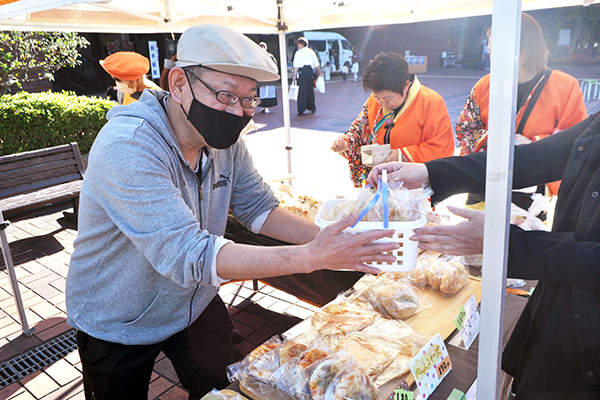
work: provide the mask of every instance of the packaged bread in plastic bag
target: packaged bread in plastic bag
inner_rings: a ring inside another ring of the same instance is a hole
[[[311,399],[318,400],[324,400],[328,388],[331,383],[338,374],[345,370],[352,361],[350,355],[344,351],[339,351],[322,360],[312,371],[308,383]]]
[[[422,190],[413,191],[406,189],[401,183],[391,182],[389,188],[388,196],[389,222],[415,221],[421,219],[422,211],[420,204],[422,200],[431,196],[433,192],[429,187]],[[353,195],[343,199],[327,214],[322,217],[328,221],[338,221],[355,211],[359,213],[370,203],[377,194],[377,190],[370,187],[356,189]],[[372,209],[365,215],[361,221],[378,222],[383,220],[383,196],[379,196],[379,198]]]
[[[373,311],[352,303],[342,296],[338,296],[338,298],[315,312],[310,318],[311,323],[320,335],[331,336],[348,334],[352,332],[360,330],[369,325],[377,318],[377,314]]]
[[[310,400],[310,394],[309,379],[314,369],[325,359],[330,356],[333,352],[325,341],[321,339],[317,339],[310,344],[306,350],[296,357],[291,359],[276,371],[273,375],[277,382],[277,388],[279,392],[285,393],[294,398]]]
[[[423,308],[427,303],[421,299],[410,280],[405,277],[396,279],[395,275],[384,273],[379,275],[374,279],[368,279],[368,284],[357,282],[355,296],[357,299],[366,301],[381,315],[386,318],[397,319],[406,319],[418,312],[419,308]]]
[[[378,387],[398,376],[405,374],[409,371],[408,363],[417,353],[422,346],[427,342],[427,338],[416,332],[407,324],[401,321],[381,318],[361,331],[355,332],[339,340],[335,348],[339,350],[345,350],[351,355],[360,367]]]
[[[344,369],[336,374],[328,386],[325,393],[324,399],[341,400],[352,400],[356,399],[367,400],[375,400],[379,398],[379,394],[372,381],[360,368],[356,362],[351,361],[346,364]]]
[[[427,284],[433,288],[439,290],[443,293],[449,295],[454,295],[466,284],[469,278],[469,270],[462,257],[452,256],[447,256],[437,253],[428,251],[420,255],[417,261],[417,266],[413,272],[414,280],[421,285]]]

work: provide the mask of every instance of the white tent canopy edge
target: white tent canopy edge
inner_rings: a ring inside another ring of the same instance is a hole
[[[320,6],[312,8],[309,0],[285,1],[291,7],[284,10],[284,0],[256,1],[251,2],[230,0],[227,6],[218,6],[206,1],[193,2],[220,10],[216,19],[212,20],[205,14],[191,12],[187,15],[203,15],[197,18],[180,18],[174,5],[177,0],[143,0],[144,5],[160,4],[160,11],[136,12],[126,7],[120,8],[117,3],[134,7],[140,4],[140,0],[112,0],[95,5],[112,8],[113,12],[121,12],[134,18],[150,21],[143,27],[133,23],[135,33],[158,32],[179,32],[190,26],[181,22],[186,21],[191,25],[202,23],[215,23],[231,26],[245,33],[279,33],[280,59],[285,62],[285,31],[292,31],[401,23],[492,14],[493,30],[506,40],[496,45],[491,60],[489,139],[491,151],[487,154],[486,189],[487,212],[485,223],[482,287],[482,314],[478,366],[478,386],[477,397],[481,399],[499,399],[500,357],[502,350],[502,332],[507,265],[510,193],[512,182],[514,130],[520,32],[520,12],[529,10],[591,4],[599,1],[583,0],[502,0],[494,2],[490,0],[475,1],[433,0],[425,2],[414,0],[409,8],[393,9],[396,2],[377,0],[331,3],[325,9],[319,1]],[[128,26],[121,21],[117,30],[114,25],[81,26],[82,20],[78,20],[79,28],[68,25],[69,18],[62,24],[57,21],[36,24],[34,16],[39,13],[51,13],[61,6],[66,10],[94,6],[90,4],[81,4],[76,0],[18,0],[0,6],[0,30],[65,30],[85,32],[127,32]],[[289,104],[287,96],[287,69],[282,67],[284,123],[286,131],[286,149],[288,153],[288,172],[291,172],[289,121]],[[295,16],[295,20],[284,19],[284,11]],[[225,17],[235,10],[237,20]],[[273,16],[269,9],[274,4],[277,13]],[[383,12],[373,13],[384,2]],[[296,11],[311,9],[311,14]],[[25,322],[24,332],[29,332]],[[140,6],[137,10],[148,9]],[[225,15],[221,10],[226,7]],[[242,19],[250,22],[243,24]],[[246,4],[251,4],[251,11]]]

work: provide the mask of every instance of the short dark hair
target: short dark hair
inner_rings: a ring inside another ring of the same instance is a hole
[[[408,63],[401,55],[394,53],[381,52],[369,62],[363,80],[363,88],[368,91],[380,91],[387,90],[404,95],[405,82],[412,79],[412,75],[408,69]]]

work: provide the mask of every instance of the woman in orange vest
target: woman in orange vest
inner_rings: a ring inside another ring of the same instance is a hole
[[[540,26],[535,19],[527,14],[522,13],[522,22],[519,66],[515,144],[524,144],[539,140],[568,128],[588,117],[582,93],[578,81],[568,74],[547,68],[548,53]],[[456,126],[456,135],[461,155],[487,150],[489,103],[489,89],[490,75],[488,74],[479,80],[471,90]],[[523,194],[516,191],[513,195],[513,202],[519,206],[529,208],[531,193]],[[474,205],[483,200],[483,196],[471,194],[466,205]],[[558,191],[559,181],[548,184],[550,194],[555,195]],[[488,35],[492,34],[490,29]]]
[[[119,104],[127,105],[138,100],[144,89],[161,89],[144,75],[148,73],[150,68],[150,64],[148,59],[140,54],[134,52],[120,51],[112,54],[100,61],[101,67],[115,79],[117,90],[118,88],[117,97]]]
[[[444,100],[438,93],[422,85],[416,76],[408,71],[408,62],[400,55],[393,53],[379,53],[368,65],[362,81],[364,89],[372,91],[361,112],[346,133],[334,141],[332,150],[343,155],[349,162],[351,177],[356,187],[363,187],[372,166],[364,165],[361,158],[361,146],[374,144],[390,144],[392,150],[385,162],[395,161],[422,162],[454,155],[454,141],[451,122]]]

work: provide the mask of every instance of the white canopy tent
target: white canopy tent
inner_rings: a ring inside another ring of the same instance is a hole
[[[162,32],[181,32],[190,26],[207,23],[226,25],[245,33],[279,34],[280,58],[286,66],[285,32],[417,22],[491,14],[495,35],[504,39],[494,43],[491,61],[489,136],[491,150],[488,154],[486,188],[486,209],[482,287],[482,314],[478,366],[478,385],[477,398],[482,399],[498,399],[500,394],[499,382],[500,356],[502,349],[502,332],[507,264],[510,193],[512,185],[513,152],[521,11],[559,7],[589,5],[600,0],[441,0],[411,0],[407,1],[375,0],[326,1],[314,0],[229,0],[223,1],[182,0],[0,0],[0,30],[47,30],[58,31],[143,33]],[[282,67],[282,84],[284,119],[288,157],[288,172],[291,172],[290,113],[287,92],[287,69]],[[23,332],[29,332],[22,312]]]

